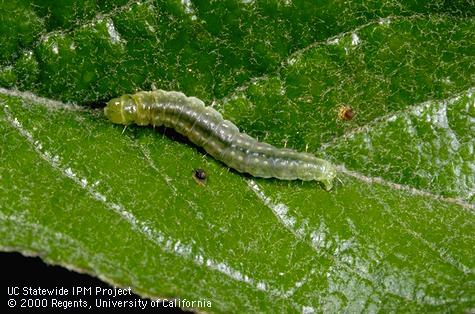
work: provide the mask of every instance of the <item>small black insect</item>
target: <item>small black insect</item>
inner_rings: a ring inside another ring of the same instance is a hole
[[[207,177],[206,173],[203,169],[199,168],[194,170],[194,173],[193,177],[198,184],[203,185],[206,183]]]

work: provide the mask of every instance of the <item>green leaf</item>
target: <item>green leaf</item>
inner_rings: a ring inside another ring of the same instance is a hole
[[[113,285],[128,286],[142,296],[210,300],[213,306],[191,305],[195,309],[213,313],[236,312],[365,312],[386,311],[417,312],[438,311],[461,312],[475,309],[475,216],[475,53],[474,5],[467,1],[450,2],[336,1],[222,1],[214,5],[204,1],[85,1],[74,2],[30,1],[0,2],[0,37],[3,43],[0,53],[0,130],[3,137],[0,153],[0,223],[0,249],[38,255],[48,262],[90,273]],[[339,183],[328,193],[318,183],[255,178],[232,171],[171,130],[130,126],[126,130],[105,120],[101,107],[110,97],[149,88],[153,82],[160,89],[177,90],[202,98],[247,133],[272,144],[306,150],[336,163]],[[192,175],[196,168],[205,169],[208,179],[205,185],[197,184]],[[341,108],[351,108],[355,115],[350,119],[341,118]],[[24,18],[22,24],[15,24],[11,12]]]

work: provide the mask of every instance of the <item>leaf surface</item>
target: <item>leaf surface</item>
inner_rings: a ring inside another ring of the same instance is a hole
[[[0,125],[1,133],[0,248],[40,255],[45,261],[84,271],[121,286],[129,286],[143,296],[212,300],[212,308],[196,308],[208,312],[262,312],[461,311],[474,309],[475,160],[474,156],[475,120],[475,58],[473,4],[420,1],[403,5],[391,1],[265,2],[224,1],[212,6],[202,1],[148,1],[142,2],[106,1],[98,5],[85,1],[74,8],[41,1],[34,6],[18,1],[0,5],[3,13],[13,8],[26,17],[24,26],[12,27],[8,43],[0,51]],[[318,183],[254,178],[231,171],[171,130],[130,126],[126,130],[105,120],[100,106],[111,97],[138,89],[149,89],[152,82],[161,89],[176,90],[202,98],[248,134],[275,145],[306,150],[336,163],[339,181],[331,192],[324,191]],[[191,178],[196,168],[205,169],[209,181],[202,187]],[[355,115],[347,121],[340,116],[342,108],[351,107]]]

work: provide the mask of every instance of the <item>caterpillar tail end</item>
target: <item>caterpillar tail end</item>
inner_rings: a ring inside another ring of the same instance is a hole
[[[319,179],[319,180],[323,186],[326,191],[330,191],[333,187],[333,182],[337,175],[337,172],[334,166],[330,164],[329,163],[326,169],[325,175]]]
[[[333,187],[333,179],[327,179],[319,181],[321,182],[323,186],[326,191],[330,191]]]

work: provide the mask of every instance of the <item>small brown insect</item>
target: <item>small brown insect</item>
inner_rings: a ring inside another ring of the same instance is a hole
[[[355,115],[355,113],[353,109],[351,107],[347,106],[343,106],[339,108],[338,115],[341,120],[349,121],[353,119]]]
[[[203,169],[199,168],[194,170],[194,173],[193,177],[198,184],[203,185],[206,183],[207,177],[206,173]]]

